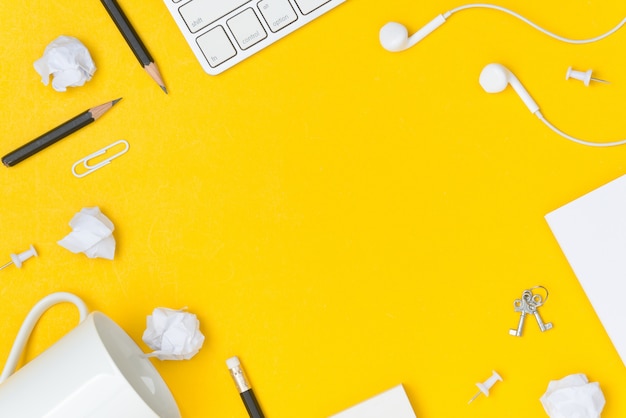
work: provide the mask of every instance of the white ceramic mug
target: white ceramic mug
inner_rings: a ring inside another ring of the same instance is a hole
[[[82,300],[71,294],[60,292],[45,297],[31,310],[19,332],[0,380],[0,417],[13,418],[180,418],[180,412],[170,391],[152,364],[133,340],[114,322],[102,313],[96,312],[89,314]],[[13,372],[26,342],[39,317],[51,306],[63,302],[73,303],[80,309],[81,323],[52,346],[14,373]]]

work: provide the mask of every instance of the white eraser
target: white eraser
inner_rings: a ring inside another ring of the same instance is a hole
[[[408,398],[402,384],[397,386],[369,399],[346,410],[328,418],[417,418]]]
[[[240,366],[240,362],[237,356],[235,356],[226,360],[226,363],[229,370],[237,367]]]

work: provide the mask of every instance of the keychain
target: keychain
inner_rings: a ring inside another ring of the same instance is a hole
[[[542,286],[536,286],[528,290],[524,290],[520,299],[516,299],[513,304],[515,312],[520,312],[520,316],[517,329],[510,329],[509,334],[513,336],[521,337],[526,315],[531,314],[535,316],[539,327],[542,332],[552,329],[553,325],[552,322],[544,323],[537,309],[546,302],[549,294],[547,289]],[[545,297],[538,293],[532,293],[536,289],[543,289],[545,292]]]

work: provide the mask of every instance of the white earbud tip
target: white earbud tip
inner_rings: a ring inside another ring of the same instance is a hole
[[[391,52],[398,52],[406,49],[408,38],[408,30],[401,24],[394,22],[389,22],[382,27],[379,32],[379,39],[383,48]]]
[[[482,71],[479,78],[479,83],[486,92],[491,93],[497,93],[503,91],[507,87],[509,80],[508,82],[507,70],[502,65],[493,63],[487,65]]]

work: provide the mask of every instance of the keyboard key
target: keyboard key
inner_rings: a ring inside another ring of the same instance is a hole
[[[331,0],[295,0],[301,12],[306,15],[310,13],[321,6],[329,2]]]
[[[240,47],[244,50],[252,46],[268,36],[253,9],[249,8],[239,14],[228,20],[227,24]]]
[[[163,0],[204,71],[212,75],[217,75],[246,59],[326,13],[347,0]]]
[[[236,51],[222,26],[218,26],[197,38],[197,43],[210,66],[214,68],[236,55]]]
[[[297,15],[290,4],[288,0],[263,0],[258,3],[258,7],[272,32],[276,32],[293,22],[297,20]]]
[[[250,1],[251,0],[193,0],[179,8],[180,14],[191,32],[194,33],[209,25],[238,7]]]

